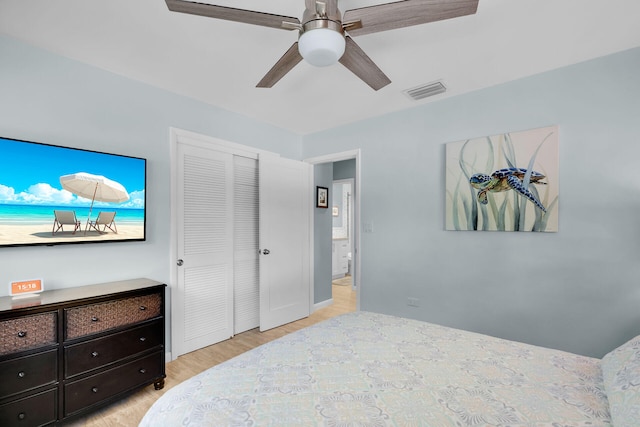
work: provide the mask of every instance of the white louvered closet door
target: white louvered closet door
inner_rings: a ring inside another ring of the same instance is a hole
[[[258,327],[260,322],[259,309],[259,261],[258,257],[259,219],[258,160],[234,155],[233,159],[234,173],[234,284],[234,333],[237,334]]]
[[[233,158],[231,154],[200,148],[186,144],[178,144],[177,179],[177,211],[178,237],[177,241],[178,269],[178,294],[176,300],[183,312],[179,354],[183,354],[229,338],[233,335],[233,228],[229,225],[233,223]]]

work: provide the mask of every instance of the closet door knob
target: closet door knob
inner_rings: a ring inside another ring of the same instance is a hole
[[[270,250],[268,249],[264,249],[263,251],[262,249],[262,254],[265,255],[266,255],[270,254]]]
[[[182,266],[184,262],[182,259],[178,259],[177,261],[177,265],[180,266]]]

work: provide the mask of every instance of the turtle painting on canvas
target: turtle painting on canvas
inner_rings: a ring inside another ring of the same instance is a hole
[[[523,181],[528,169],[511,167],[497,170],[490,175],[478,173],[470,177],[469,182],[474,188],[479,190],[477,196],[478,201],[483,204],[487,204],[487,192],[500,192],[513,189],[514,190],[534,203],[539,209],[546,213],[546,209],[543,205],[534,195],[529,189],[525,187]],[[546,184],[548,183],[540,181],[546,177],[541,173],[535,171],[531,171],[529,183],[534,184]]]

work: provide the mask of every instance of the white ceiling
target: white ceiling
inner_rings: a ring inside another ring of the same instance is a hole
[[[393,82],[376,93],[340,64],[324,68],[315,68],[302,62],[271,89],[259,89],[254,86],[297,39],[296,32],[169,12],[163,0],[0,0],[0,33],[70,58],[287,129],[301,135],[408,108],[608,54],[640,46],[640,0],[480,0],[477,14],[408,28],[361,36],[354,39]],[[305,0],[200,0],[200,2],[253,10],[301,18]],[[412,101],[401,91],[440,79],[448,88],[448,92],[422,101]],[[339,0],[341,11],[390,1],[388,0]]]

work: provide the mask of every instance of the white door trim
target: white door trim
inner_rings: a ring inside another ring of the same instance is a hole
[[[171,348],[170,357],[166,361],[175,360],[179,352],[174,350],[176,345],[179,341],[179,328],[175,320],[177,307],[173,293],[177,290],[178,279],[177,256],[177,201],[176,184],[178,155],[177,151],[178,143],[184,143],[241,156],[256,159],[262,154],[281,157],[279,154],[205,135],[177,128],[170,127],[170,189],[171,217],[169,225],[170,238],[169,245],[169,253],[170,257],[169,270],[170,283],[168,283],[171,309],[170,318],[170,332]],[[312,297],[313,294],[312,270],[311,272],[310,287],[309,292]],[[308,233],[312,239],[313,230],[312,225]],[[310,310],[314,307],[310,301]],[[313,249],[311,241],[310,252]],[[312,176],[308,182],[312,183]],[[313,260],[313,253],[309,260]]]
[[[355,230],[354,251],[353,257],[355,266],[355,285],[357,289],[356,297],[357,305],[356,309],[359,311],[361,306],[362,281],[361,280],[361,252],[360,254],[361,242],[360,222],[361,214],[361,149],[357,149],[309,158],[302,160],[314,165],[316,164],[331,163],[346,160],[355,159],[356,163],[355,192],[355,201],[354,230]],[[310,217],[311,231],[311,251],[313,251],[314,245],[313,239],[314,221],[313,209]],[[309,188],[310,194],[314,194],[313,181]],[[312,273],[311,278],[312,282],[311,287],[312,291],[315,285],[313,282],[314,278]],[[310,259],[314,259],[313,252]]]

